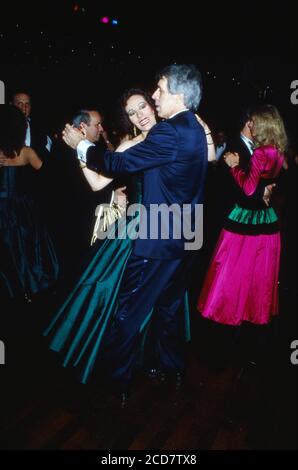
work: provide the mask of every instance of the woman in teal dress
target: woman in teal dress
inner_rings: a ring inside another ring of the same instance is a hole
[[[49,347],[54,351],[61,353],[63,360],[63,366],[71,366],[75,367],[80,381],[85,384],[90,378],[99,355],[103,339],[107,328],[111,323],[117,308],[117,299],[122,278],[129,257],[131,253],[133,240],[132,233],[137,230],[139,213],[136,209],[134,215],[119,218],[116,223],[111,225],[102,244],[96,244],[92,247],[89,259],[83,272],[76,285],[54,317],[43,334],[49,337],[50,342]],[[153,101],[147,93],[138,89],[130,89],[122,96],[122,112],[132,130],[137,128],[140,132],[136,137],[121,144],[116,151],[121,152],[145,139],[150,129],[155,125],[156,121]],[[111,180],[83,166],[84,175],[89,183],[93,190],[98,190],[109,184]],[[129,198],[129,204],[140,204],[142,192],[142,175],[137,175],[132,181],[132,189]],[[188,303],[186,298],[185,307],[185,336],[189,341],[189,318]],[[141,328],[140,334],[143,334],[144,344],[152,312],[148,312],[147,317]],[[140,362],[142,357],[142,351],[140,351]]]
[[[45,290],[54,285],[58,276],[58,263],[54,247],[43,219],[41,211],[34,191],[34,187],[38,179],[42,178],[45,164],[39,158],[33,149],[24,146],[26,127],[26,121],[22,112],[13,106],[1,105],[0,110],[0,300],[16,299],[30,301],[33,295]]]

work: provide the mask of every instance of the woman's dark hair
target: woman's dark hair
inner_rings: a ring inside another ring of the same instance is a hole
[[[119,124],[121,129],[121,133],[125,134],[129,134],[133,135],[133,126],[126,112],[125,108],[127,104],[128,99],[132,96],[137,95],[141,95],[150,106],[155,110],[155,104],[149,92],[138,88],[130,88],[123,93],[120,99],[120,109]]]
[[[24,145],[27,125],[25,116],[17,107],[10,105],[0,105],[0,148],[5,155],[9,157],[13,157],[20,152],[21,149]]]

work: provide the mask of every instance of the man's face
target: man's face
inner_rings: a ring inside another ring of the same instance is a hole
[[[223,131],[219,131],[216,135],[215,141],[217,142],[214,142],[218,145],[223,145],[226,141],[226,137],[224,132]]]
[[[90,111],[92,112],[89,112],[90,117],[90,121],[89,125],[82,123],[81,126],[84,131],[85,137],[87,139],[91,142],[94,143],[98,141],[103,130],[102,123],[102,119],[99,113],[95,111]]]
[[[167,86],[168,81],[166,77],[162,77],[157,84],[157,88],[152,97],[155,102],[157,112],[160,117],[164,118],[168,118],[172,115],[184,109],[185,108],[182,95],[175,94],[171,94],[168,89],[168,84]]]
[[[252,140],[253,140],[254,136],[254,121],[252,117],[248,122],[247,120],[247,130],[248,138]]]
[[[22,111],[26,118],[28,118],[31,112],[31,101],[30,96],[24,93],[18,93],[20,94],[16,94],[13,99],[13,105],[14,105],[20,109]]]

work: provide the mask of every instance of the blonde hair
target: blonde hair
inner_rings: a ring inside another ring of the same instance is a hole
[[[263,106],[256,111],[252,116],[253,124],[253,136],[256,147],[267,145],[272,145],[276,147],[279,151],[283,153],[286,149],[288,142],[287,136],[284,124],[280,114],[276,107],[268,104]]]

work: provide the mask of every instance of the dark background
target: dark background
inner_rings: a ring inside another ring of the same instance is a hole
[[[1,6],[0,25],[0,79],[6,83],[6,101],[15,89],[26,89],[33,94],[33,111],[44,119],[50,131],[58,131],[79,107],[99,107],[104,111],[107,123],[112,124],[119,97],[125,88],[138,85],[154,90],[155,75],[159,68],[173,62],[196,63],[202,72],[204,91],[200,112],[211,125],[229,129],[237,119],[240,107],[262,100],[277,105],[282,113],[293,141],[295,140],[296,120],[296,107],[290,102],[291,82],[297,78],[296,67],[296,25],[297,7],[294,1],[272,2],[227,2],[220,4],[213,2],[181,3],[176,8],[170,3],[130,3],[74,1],[31,3],[17,4],[13,2]],[[105,15],[118,21],[118,25],[102,24],[100,18]]]
[[[223,126],[229,130],[235,127],[241,107],[259,101],[275,104],[283,114],[293,145],[297,134],[296,118],[297,107],[291,103],[291,82],[298,79],[296,68],[296,29],[297,7],[294,1],[273,2],[263,1],[184,2],[175,7],[169,2],[104,2],[70,1],[30,3],[5,0],[0,6],[0,80],[5,82],[7,103],[12,92],[29,90],[33,99],[33,113],[40,117],[51,132],[59,131],[79,107],[97,107],[105,110],[106,126],[112,126],[118,99],[125,88],[138,85],[154,91],[155,73],[163,66],[174,62],[195,63],[202,71],[204,94],[199,111],[213,128]],[[4,307],[1,319],[8,322],[7,365],[0,370],[3,374],[1,408],[0,449],[46,449],[63,448],[74,436],[77,448],[127,448],[134,439],[148,439],[148,448],[164,448],[170,441],[174,449],[193,448],[215,448],[220,445],[249,449],[297,449],[297,388],[293,367],[289,361],[291,341],[297,337],[297,310],[296,289],[297,269],[297,210],[296,197],[297,165],[293,165],[281,189],[283,209],[281,220],[283,243],[280,292],[281,314],[272,327],[264,359],[254,368],[228,370],[223,374],[205,368],[211,352],[217,362],[220,343],[196,313],[192,317],[193,363],[190,369],[190,389],[186,394],[183,406],[172,405],[170,395],[152,391],[144,380],[135,401],[124,415],[117,412],[118,403],[90,388],[83,392],[75,384],[71,376],[48,356],[40,335],[41,325],[54,311],[55,296],[49,294],[15,310]],[[73,272],[73,262],[79,262],[81,229],[89,239],[87,226],[81,215],[89,210],[80,187],[75,193],[76,181],[66,174],[60,154],[57,166],[58,183],[53,184],[48,197],[56,196],[53,213],[61,217],[57,239],[63,265]],[[207,235],[192,280],[192,310],[196,312],[196,302],[216,234],[210,230],[210,222],[216,221],[210,200],[217,195],[210,178],[209,182],[204,224]],[[148,438],[148,426],[156,417],[162,431]],[[119,20],[119,25],[104,25],[99,21],[103,14]],[[59,183],[63,189],[63,204],[60,199]],[[73,222],[75,229],[64,230]]]

